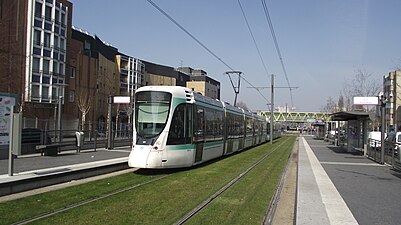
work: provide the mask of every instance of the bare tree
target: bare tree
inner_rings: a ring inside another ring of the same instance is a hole
[[[239,102],[237,102],[236,106],[244,109],[249,111],[248,107],[247,107],[246,103],[245,103],[241,101]]]
[[[337,107],[338,105],[338,111],[343,111],[344,109],[344,98],[342,94],[340,94],[338,101]]]
[[[377,77],[376,80],[373,76],[373,74],[361,69],[357,69],[353,78],[344,82],[342,93],[345,99],[345,107],[347,111],[359,109],[352,105],[353,97],[370,97],[377,96],[377,94],[381,88],[382,84]],[[368,111],[368,108],[364,108],[360,108],[365,111]]]
[[[92,96],[88,92],[83,89],[82,89],[76,94],[77,102],[77,106],[81,113],[81,129],[84,129],[85,124],[86,120],[86,115],[89,111],[91,108],[93,104],[92,100]]]
[[[322,111],[325,112],[329,113],[333,113],[337,112],[337,105],[333,99],[332,97],[328,97],[326,105],[322,108]]]

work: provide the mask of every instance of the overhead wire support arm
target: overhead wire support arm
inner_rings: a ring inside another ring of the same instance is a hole
[[[237,102],[237,97],[240,91],[240,86],[241,76],[242,72],[238,71],[229,71],[225,72],[226,76],[227,74],[229,78],[235,94],[234,105],[235,107]],[[237,87],[234,83],[232,79],[231,74],[238,74],[238,78]]]

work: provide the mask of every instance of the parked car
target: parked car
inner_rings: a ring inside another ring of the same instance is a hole
[[[401,147],[401,132],[397,132],[396,135],[395,139],[394,152],[395,155],[398,155],[398,151]]]
[[[368,135],[369,147],[379,149],[377,148],[381,148],[381,132],[379,131],[372,131],[371,133],[370,131]]]

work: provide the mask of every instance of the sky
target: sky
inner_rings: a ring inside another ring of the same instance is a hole
[[[244,78],[241,83],[238,101],[245,103],[250,110],[268,110],[271,97],[271,89],[260,89],[260,93],[251,87],[271,87],[271,74],[275,74],[275,87],[289,87],[268,26],[261,0],[240,0],[242,6],[267,69],[265,70],[249,31],[237,0],[151,0],[221,59],[225,64],[212,55],[155,8],[146,0],[100,0],[94,1],[72,0],[73,5],[73,25],[82,29],[117,47],[119,51],[133,57],[159,64],[174,67],[186,66],[207,71],[208,75],[221,83],[221,100],[234,104],[234,91],[226,72],[232,70],[241,71]],[[337,101],[343,85],[354,77],[357,70],[362,70],[371,75],[372,82],[382,82],[383,76],[401,66],[401,0],[266,0],[268,8],[290,85],[297,88],[292,90],[293,102],[288,88],[275,89],[275,106],[295,106],[295,111],[310,112],[320,112],[330,97]]]

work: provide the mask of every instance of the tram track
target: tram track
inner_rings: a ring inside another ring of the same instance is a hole
[[[158,181],[167,177],[171,176],[173,174],[169,174],[153,179],[137,184],[127,187],[119,189],[99,196],[94,198],[89,199],[79,202],[70,205],[44,213],[31,218],[26,219],[12,224],[15,225],[21,225],[26,224],[55,215],[59,213],[63,212],[82,206],[101,200],[121,193],[149,184]]]
[[[98,196],[93,198],[81,201],[57,208],[57,209],[42,213],[27,219],[21,220],[11,224],[26,224],[51,217],[66,211],[72,211],[76,208],[82,206],[87,206],[104,199],[111,198],[117,194],[121,194],[148,184],[155,183],[177,173],[169,173],[159,177],[136,184],[121,188],[115,190]],[[176,224],[181,224],[183,223],[204,209],[208,204],[228,190],[241,180],[242,178],[256,167],[263,162],[278,150],[284,145],[288,143],[288,140],[285,140],[277,146],[274,147],[274,149],[270,150],[257,159],[255,156],[254,162],[249,162],[253,164],[247,167],[243,167],[241,173],[241,170],[237,171],[235,178],[230,181],[216,192],[208,198],[205,196],[204,201],[199,205],[192,210],[184,217],[179,220]],[[174,224],[174,220],[170,222]]]
[[[209,204],[215,199],[220,196],[226,191],[232,187],[237,183],[247,174],[253,169],[267,158],[277,151],[281,147],[289,141],[288,138],[287,140],[283,142],[279,145],[277,146],[271,151],[264,155],[258,160],[235,178],[233,179],[220,189],[200,204],[198,205],[181,218],[175,223],[173,224],[177,225],[181,225],[193,217],[205,208]]]

